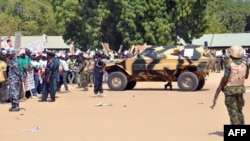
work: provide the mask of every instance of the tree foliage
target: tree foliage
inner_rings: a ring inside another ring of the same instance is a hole
[[[49,35],[55,35],[58,33],[57,30],[52,7],[48,2],[40,0],[14,0],[10,1],[6,0],[0,0],[0,16],[1,20],[0,23],[0,27],[1,29],[0,34],[8,35],[12,35],[17,31],[22,31],[22,35],[40,35],[43,33],[45,33]]]
[[[174,41],[175,40],[179,37],[185,40],[185,42],[190,43],[192,43],[191,42],[193,38],[197,38],[203,35],[205,30],[208,26],[208,23],[205,17],[206,15],[206,10],[205,12],[208,3],[213,0],[188,0],[190,1],[182,0],[169,0],[168,3],[170,3],[169,8],[168,8],[170,13],[172,13],[171,16],[171,20],[174,21],[175,29],[174,27],[173,33],[174,33],[172,37]]]
[[[116,50],[122,45],[127,48],[133,45],[141,44],[162,45],[177,44],[179,38],[184,39],[187,43],[191,43],[192,39],[201,37],[205,33],[221,33],[246,32],[250,32],[250,14],[248,9],[250,9],[250,0],[10,0],[0,0],[0,35],[12,35],[17,31],[21,30],[23,35],[40,35],[43,33],[50,35],[62,35],[66,42],[75,41],[76,46],[84,50],[97,48],[101,48],[101,42],[106,42],[110,44],[111,49]]]
[[[206,10],[206,18],[208,22],[208,27],[205,32],[206,33],[222,33],[227,32],[227,30],[223,24],[224,23],[220,22],[219,16],[221,4],[223,4],[224,0],[216,0],[209,2]]]
[[[246,20],[250,17],[250,10],[249,12],[250,5],[250,1],[242,0],[216,0],[211,2],[208,6],[207,13],[207,17],[209,21],[209,27],[206,31],[205,33],[237,33],[246,32],[250,30],[250,28],[247,28],[247,26],[250,22]]]
[[[57,22],[66,27],[64,38],[66,40],[73,40],[77,42],[79,46],[86,49],[90,47],[101,47],[101,42],[107,42],[110,44],[111,48],[117,50],[121,44],[127,47],[138,44],[143,44],[145,43],[155,45],[164,45],[176,43],[180,37],[189,42],[195,37],[201,36],[204,32],[207,26],[207,23],[205,17],[205,10],[208,2],[213,0],[156,0],[113,0],[67,0],[63,1],[50,1],[54,8],[57,18]],[[70,14],[72,9],[76,12],[76,14]],[[66,9],[72,3],[71,10]],[[72,19],[69,15],[73,15]]]
[[[121,7],[121,13],[118,18],[119,20],[117,24],[117,28],[119,33],[122,35],[122,39],[123,39],[122,43],[129,46],[132,45],[141,44],[145,43],[155,45],[160,45],[167,44],[172,42],[171,37],[171,27],[173,27],[173,23],[169,20],[167,12],[167,8],[165,7],[167,4],[165,0],[152,1],[144,0],[138,0],[130,1],[124,0],[116,3]]]

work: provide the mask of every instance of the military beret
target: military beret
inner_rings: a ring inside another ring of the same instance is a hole
[[[51,52],[46,52],[48,57],[54,57],[55,55],[55,53]]]
[[[102,57],[102,54],[100,52],[96,52],[95,55],[95,57]]]

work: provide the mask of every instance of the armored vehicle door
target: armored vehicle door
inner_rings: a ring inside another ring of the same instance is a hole
[[[154,50],[150,49],[147,49],[140,54],[138,54],[133,63],[132,66],[133,75],[148,75],[148,64],[149,64],[154,61],[154,53],[153,55]]]

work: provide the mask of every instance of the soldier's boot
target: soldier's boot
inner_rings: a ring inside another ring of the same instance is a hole
[[[86,85],[83,89],[84,91],[88,91],[88,87]]]
[[[14,104],[15,103],[11,102],[11,108],[9,108],[9,110],[14,108]]]
[[[9,110],[9,112],[15,112],[21,110],[19,108],[19,104],[15,103],[14,102],[12,106]]]
[[[169,83],[165,84],[165,90],[167,90],[167,87],[170,87],[170,90],[172,90],[172,83],[171,82],[167,82]]]
[[[83,85],[79,83],[78,86],[78,88],[82,88],[83,86]]]
[[[169,85],[171,91],[172,89],[172,85],[173,84]]]

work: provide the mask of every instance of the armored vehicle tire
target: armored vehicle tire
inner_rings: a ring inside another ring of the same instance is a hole
[[[197,77],[194,73],[190,72],[183,72],[183,74],[182,72],[178,78],[177,82],[178,86],[179,87],[181,91],[193,91],[197,89],[199,82],[198,78]]]
[[[136,81],[129,81],[127,84],[126,88],[127,90],[131,90],[135,87],[136,83]]]
[[[199,81],[198,85],[196,89],[196,90],[200,90],[204,87],[205,83],[205,78],[203,76]]]
[[[111,73],[108,77],[108,79],[107,83],[110,89],[113,90],[117,91],[122,90],[124,90],[126,88],[127,84],[127,77],[121,72],[115,72]]]

